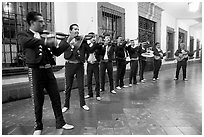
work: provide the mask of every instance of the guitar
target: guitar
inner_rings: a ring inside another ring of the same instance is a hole
[[[159,60],[163,58],[163,55],[171,52],[172,51],[168,51],[164,53],[162,54],[163,53],[159,53],[160,55],[161,56],[154,55],[154,59],[157,60]]]
[[[177,62],[178,61],[182,61],[184,59],[188,58],[189,56],[187,52],[183,52],[185,53],[179,53],[179,56],[176,57]],[[192,57],[194,53],[202,49],[198,49],[196,50],[195,50],[189,54],[192,54]]]

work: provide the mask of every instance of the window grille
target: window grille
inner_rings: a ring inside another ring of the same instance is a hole
[[[102,16],[102,25],[101,27],[102,31],[101,31],[103,34],[106,33],[110,34],[114,40],[117,36],[121,35],[122,37],[122,18],[124,14],[116,10],[108,8],[109,7],[101,6]]]
[[[152,21],[147,19],[140,16],[139,17],[139,42],[143,42],[148,40],[150,43],[150,45],[154,45],[155,41],[155,22]]]
[[[36,11],[41,12],[43,16],[46,23],[46,28],[51,31],[55,30],[54,29],[53,10],[54,3],[48,2],[41,2],[43,3],[37,2],[2,2],[2,67],[12,67],[25,66],[25,64],[21,62],[20,64],[19,60],[23,55],[21,46],[18,43],[16,35],[20,31],[28,29],[28,26],[26,20],[26,16],[28,12],[32,11]]]

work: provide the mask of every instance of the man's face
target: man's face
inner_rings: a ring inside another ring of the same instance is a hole
[[[43,32],[43,31],[45,28],[45,24],[44,20],[42,16],[37,16],[35,21],[31,21],[31,27],[33,30],[34,31],[39,32]]]
[[[96,41],[96,37],[94,36],[89,40],[93,43]]]
[[[135,42],[133,41],[131,41],[131,46],[134,46],[135,44]]]
[[[79,27],[77,26],[73,26],[71,32],[70,30],[70,34],[74,37],[79,35]]]
[[[110,36],[105,36],[104,41],[106,42],[104,43],[109,43],[110,41]]]
[[[158,44],[157,43],[156,48],[160,48],[160,44]]]
[[[185,47],[185,46],[182,42],[180,45],[181,50],[182,49],[186,48]]]
[[[117,41],[119,44],[122,40],[122,37],[118,37]]]

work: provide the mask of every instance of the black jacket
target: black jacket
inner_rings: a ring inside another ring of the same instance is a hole
[[[77,48],[75,47],[72,51],[71,47],[67,48],[67,49],[64,53],[64,57],[66,60],[70,60],[75,59],[81,62],[82,63],[86,62],[85,61],[85,53],[86,55],[89,51],[89,47],[86,40],[83,40],[79,48]],[[61,44],[68,43],[66,42],[67,38],[63,40],[59,43]]]
[[[127,52],[125,48],[125,47],[127,43],[125,40],[124,42],[123,42],[118,45],[116,45],[115,49],[115,53],[116,59],[125,59],[125,53],[126,51]],[[127,54],[128,53],[126,53],[126,54]]]
[[[138,53],[140,61],[141,60],[146,60],[146,57],[143,57],[141,54],[146,52],[146,46],[145,49],[142,49],[142,48],[141,44],[138,48]]]
[[[99,53],[102,45],[101,45],[98,43],[93,43],[93,46],[88,48],[90,49],[89,50],[86,57],[86,60],[88,60],[90,54],[93,53],[94,53],[95,57],[98,63],[99,61],[100,63],[100,53]]]
[[[164,52],[161,50],[159,52],[157,48],[153,48],[153,53],[155,56],[159,56],[161,58],[158,60],[163,59],[164,56],[166,56],[166,53],[162,53]],[[160,54],[163,54],[163,56],[162,58]]]
[[[131,47],[131,46],[130,44],[127,48],[127,50],[130,56],[130,58],[137,58],[139,56],[138,53],[139,47],[137,45],[135,48]]]
[[[180,56],[178,55],[182,53],[182,50],[180,48],[175,52],[175,56]],[[183,51],[187,52],[188,56],[193,56],[193,53],[191,53],[187,50],[185,50]],[[182,59],[184,60],[180,60],[183,61],[187,61],[189,59],[187,58]]]
[[[44,65],[48,63],[52,65],[56,65],[56,63],[54,59],[54,55],[57,56],[61,55],[69,46],[69,44],[64,45],[60,45],[58,48],[53,46],[54,47],[45,46],[44,43],[45,39],[43,38],[40,39],[34,38],[34,34],[29,30],[27,31],[21,32],[17,34],[18,41],[22,47],[25,55],[26,61],[26,65],[27,63],[28,67],[36,67],[40,65]]]
[[[114,58],[115,46],[113,43],[110,43],[108,44],[109,50],[107,54],[108,55],[108,59],[109,61],[113,61]],[[100,60],[103,61],[104,60],[105,52],[106,49],[104,45],[102,43],[98,45],[102,46],[101,47],[100,49],[99,47]]]

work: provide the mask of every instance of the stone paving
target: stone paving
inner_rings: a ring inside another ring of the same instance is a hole
[[[78,89],[72,90],[70,110],[64,113],[64,117],[67,122],[75,126],[74,130],[67,130],[61,131],[55,129],[55,121],[49,98],[47,95],[45,98],[43,116],[44,129],[43,132],[44,135],[57,135],[61,134],[66,135],[202,135],[202,64],[199,63],[188,66],[188,72],[187,76],[189,80],[185,81],[180,80],[176,81],[173,80],[175,72],[175,68],[166,70],[160,72],[160,79],[156,81],[151,81],[151,73],[149,76],[145,75],[146,81],[145,83],[140,83],[131,87],[125,88],[118,90],[116,95],[109,93],[108,84],[106,82],[106,92],[101,93],[102,101],[97,101],[95,97],[91,99],[86,100],[87,104],[90,108],[90,111],[85,111],[79,107],[79,102]],[[31,99],[18,100],[19,101],[2,104],[2,135],[31,135],[33,132],[33,123],[34,119],[33,110]],[[60,92],[62,105],[64,101],[64,93]],[[128,84],[128,79],[126,79],[124,83]],[[84,91],[87,93],[87,86]]]

